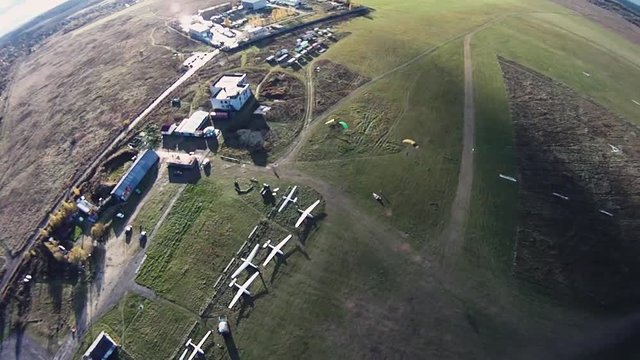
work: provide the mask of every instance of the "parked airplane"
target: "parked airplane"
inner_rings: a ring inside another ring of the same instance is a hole
[[[284,200],[279,209],[278,208],[278,212],[280,212],[285,209],[285,208],[289,202],[297,202],[297,197],[294,198],[293,195],[294,196],[297,189],[297,186],[294,186],[288,195],[282,197]]]
[[[244,270],[249,266],[250,266],[257,270],[258,268],[257,266],[252,263],[251,262],[256,255],[258,251],[259,247],[259,244],[256,244],[252,251],[250,253],[247,257],[248,258],[241,258],[242,262],[242,263],[237,269],[231,276],[232,279],[237,278],[241,273]]]
[[[243,285],[239,285],[236,283],[237,279],[238,278],[234,278],[229,285],[231,287],[235,286],[239,289],[238,290],[236,294],[233,298],[231,302],[228,307],[230,309],[233,307],[240,297],[244,294],[251,296],[251,294],[247,289],[250,285],[260,274],[259,272],[255,272]]]
[[[285,255],[284,254],[281,249],[292,237],[292,235],[291,234],[286,237],[279,243],[275,246],[271,245],[269,240],[263,245],[263,249],[264,248],[270,247],[272,249],[271,251],[264,262],[263,261],[263,266],[265,266],[273,259],[276,254],[283,255]]]
[[[192,339],[188,339],[187,343],[184,345],[188,348],[181,354],[180,360],[184,360],[189,350],[189,347],[192,346],[193,348],[191,354],[188,358],[188,360],[191,360],[198,356],[204,355],[204,350],[203,352],[202,346],[206,340],[210,335],[212,331],[210,329],[205,335],[203,338],[197,345],[192,342]]]
[[[315,202],[306,209],[304,211],[298,210],[301,214],[295,225],[295,228],[298,228],[302,223],[304,221],[308,218],[313,218],[313,216],[311,213],[316,206],[320,203],[320,200],[318,200]]]

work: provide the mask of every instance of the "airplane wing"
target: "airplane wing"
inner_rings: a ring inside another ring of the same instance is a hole
[[[315,202],[304,211],[301,215],[297,221],[295,225],[296,228],[308,217],[313,210],[320,202],[320,200],[318,200]]]
[[[260,274],[259,272],[255,272],[238,290],[236,294],[227,308],[231,309],[242,295],[242,294],[246,292],[250,294],[247,290],[247,289],[250,285]]]
[[[294,195],[297,188],[297,186],[294,186],[291,191],[285,198],[278,211],[279,212],[281,212],[292,199]]]
[[[242,286],[242,287],[245,292],[250,285],[260,274],[259,272],[255,272]]]
[[[232,308],[244,292],[244,289],[240,288],[239,288],[236,293],[228,307],[230,309]]]
[[[249,255],[246,259],[243,259],[243,262],[238,268],[231,276],[231,278],[237,278],[242,272],[245,269],[249,266],[251,262],[258,252],[259,244],[256,244],[256,245]]]
[[[231,276],[232,280],[233,278],[237,278],[248,265],[248,262],[246,261],[244,261]]]
[[[201,341],[199,342],[197,346],[200,350],[199,352],[203,353],[202,349],[201,351],[202,346],[207,339],[210,335],[212,331],[210,329],[205,335]]]
[[[282,240],[275,248],[274,250],[279,250],[291,239],[292,235],[290,234]]]
[[[263,266],[266,266],[273,258],[277,253],[281,252],[281,248],[291,239],[292,235],[290,234],[277,245],[273,247],[270,253],[267,257],[263,263]]]
[[[186,356],[189,349],[190,348],[186,348],[182,354],[179,360],[184,360]]]

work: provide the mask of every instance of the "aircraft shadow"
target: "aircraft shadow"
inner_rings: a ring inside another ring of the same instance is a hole
[[[324,212],[316,215],[312,218],[308,218],[304,223],[304,226],[302,230],[299,235],[299,240],[302,245],[305,245],[306,241],[314,229],[316,229],[318,222],[322,221],[328,215]]]
[[[252,296],[246,295],[243,296],[240,311],[238,312],[238,316],[236,320],[236,326],[239,326],[242,320],[249,317],[252,311],[255,307],[255,301],[267,295],[269,290],[265,289],[258,293]]]
[[[223,336],[225,344],[225,346],[227,349],[229,357],[232,360],[239,360],[240,358],[239,353],[232,334],[227,334],[229,335]]]

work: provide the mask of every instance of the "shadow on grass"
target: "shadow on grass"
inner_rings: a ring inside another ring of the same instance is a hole
[[[316,215],[312,218],[307,218],[303,223],[304,226],[302,230],[299,235],[299,240],[302,245],[306,245],[306,241],[317,227],[318,222],[322,221],[328,215],[324,212]]]
[[[239,326],[242,320],[248,318],[255,307],[255,301],[265,296],[270,292],[266,288],[258,293],[254,295],[249,295],[243,294],[242,301],[240,311],[238,312],[238,316],[236,320],[236,326]]]
[[[229,335],[224,336],[225,346],[227,349],[229,357],[232,360],[239,360],[240,358],[239,353],[232,334],[227,334]]]

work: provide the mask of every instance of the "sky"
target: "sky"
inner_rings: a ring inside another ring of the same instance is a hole
[[[67,0],[0,0],[0,36],[1,36],[11,31],[35,17],[60,4]]]

